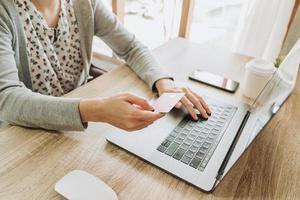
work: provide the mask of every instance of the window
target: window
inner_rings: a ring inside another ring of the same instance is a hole
[[[161,45],[169,40],[178,36],[181,14],[182,0],[126,0],[124,8],[125,15],[124,18],[124,24],[127,29],[136,35],[139,40],[152,49]],[[237,26],[239,15],[243,5],[248,0],[195,0],[193,15],[189,39],[194,42],[201,43],[211,41],[216,41],[220,42],[224,36],[228,35],[232,36],[236,26]],[[111,55],[111,51],[104,44],[97,40],[95,45],[97,50],[104,54]],[[111,10],[111,0],[104,0],[104,2]],[[227,39],[226,42],[230,42]]]

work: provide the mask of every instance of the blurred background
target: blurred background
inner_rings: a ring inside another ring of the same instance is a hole
[[[182,37],[199,44],[208,43],[220,48],[228,48],[233,52],[251,57],[262,58],[273,62],[280,55],[286,55],[300,35],[300,15],[298,7],[300,0],[102,0],[109,10],[119,14],[118,15],[124,25],[130,32],[134,33],[139,40],[151,49],[155,48],[178,36]],[[95,38],[93,51],[105,56],[112,57],[113,53],[99,38]],[[188,33],[183,33],[184,36],[180,35],[183,11],[186,7],[189,9],[188,26]],[[104,70],[109,71],[114,65],[104,59],[103,63],[98,63]]]
[[[182,0],[127,0],[125,4],[124,23],[125,27],[136,35],[138,39],[148,46],[151,49],[159,46],[171,39],[178,36],[178,32],[181,14]],[[232,34],[237,26],[242,7],[247,0],[196,0],[195,2],[189,38],[190,40],[198,43],[202,43],[210,41],[215,41],[216,44],[220,44],[220,42],[225,41],[231,43],[225,35],[232,35]],[[95,50],[106,54],[107,55],[111,55],[111,51],[97,38],[96,41]],[[111,10],[112,4],[111,0],[102,0],[107,6],[107,8]],[[223,40],[219,42],[217,39]]]

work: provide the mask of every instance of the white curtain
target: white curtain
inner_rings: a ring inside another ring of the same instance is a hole
[[[248,0],[244,7],[240,21],[237,29],[232,48],[233,52],[253,57],[265,59],[273,62],[279,55],[286,32],[293,8],[296,0]]]

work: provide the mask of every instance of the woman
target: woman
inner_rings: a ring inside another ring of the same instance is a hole
[[[111,97],[90,99],[65,98],[59,97],[87,82],[91,59],[92,39],[94,35],[99,37],[112,48],[115,53],[126,61],[131,68],[153,89],[160,94],[169,91],[179,91],[174,86],[172,78],[162,71],[146,47],[137,41],[133,35],[127,32],[117,20],[115,16],[109,12],[99,0],[4,0],[0,4],[0,118],[10,123],[28,127],[35,127],[56,130],[85,130],[88,121],[105,122],[117,127],[130,131],[141,129],[147,126],[164,115],[160,113],[152,112],[153,108],[146,100],[131,94],[123,93]],[[186,88],[181,88],[187,94],[177,106],[184,105],[194,119],[198,119],[193,107],[198,109],[204,118],[208,118],[209,109],[201,97]]]

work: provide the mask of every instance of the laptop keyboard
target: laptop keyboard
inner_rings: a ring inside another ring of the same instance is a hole
[[[231,105],[217,102],[211,103],[207,102],[209,106],[212,111],[212,115],[210,116],[208,120],[201,119],[198,121],[194,121],[189,115],[185,116],[183,120],[178,124],[157,149],[159,151],[183,163],[201,171],[203,171],[208,163],[216,148],[235,113],[237,108]]]

